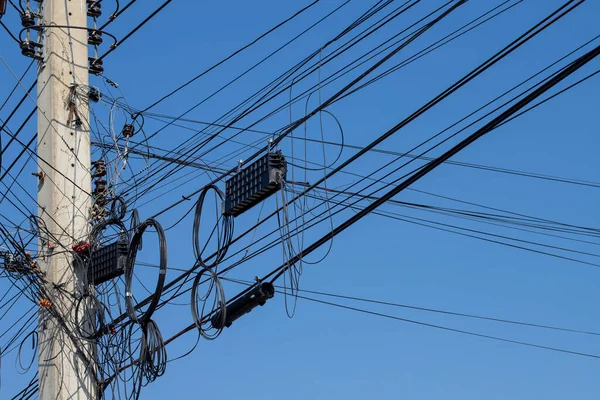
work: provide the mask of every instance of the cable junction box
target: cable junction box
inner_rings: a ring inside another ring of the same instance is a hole
[[[226,182],[226,195],[224,211],[224,215],[238,216],[264,200],[282,188],[282,183],[286,178],[287,167],[285,159],[281,151],[272,153],[268,153],[257,160],[240,171]]]
[[[88,268],[88,282],[98,285],[112,279],[124,274],[125,265],[128,253],[128,241],[120,239],[112,243],[97,249],[91,253],[91,261]]]

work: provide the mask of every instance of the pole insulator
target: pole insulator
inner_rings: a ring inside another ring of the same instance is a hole
[[[101,2],[99,1],[88,0],[87,3],[88,7],[87,12],[88,17],[97,18],[101,16],[102,15],[101,6]]]
[[[90,56],[89,61],[89,72],[95,75],[102,75],[104,71],[103,65],[103,61],[101,59],[95,58],[91,58]]]
[[[98,30],[92,30],[89,32],[88,39],[88,44],[95,46],[101,45],[103,41],[102,36],[102,32]]]
[[[122,130],[122,133],[124,137],[129,138],[135,135],[135,129],[133,124],[125,124]]]

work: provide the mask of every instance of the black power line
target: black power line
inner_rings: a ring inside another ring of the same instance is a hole
[[[121,45],[147,23],[153,18],[169,4],[173,0],[167,0],[133,29],[122,38],[110,47],[110,49],[97,59],[101,60],[103,59]]]
[[[268,277],[274,274],[273,281],[277,279],[285,270],[288,266],[297,262],[304,256],[308,255],[335,236],[343,231],[355,223],[393,197],[432,171],[446,160],[450,158],[468,146],[475,141],[491,131],[527,106],[530,103],[597,57],[600,53],[600,46],[597,47],[580,57],[549,80],[478,130],[434,160],[424,166],[404,181],[386,193],[377,200],[332,230],[332,232],[327,234],[302,251],[301,255],[297,255],[287,264],[282,265],[276,271],[266,276]]]
[[[160,103],[194,82],[198,79],[210,72],[243,51],[255,44],[263,38],[272,33],[297,17],[318,3],[321,0],[314,0],[314,1],[298,11],[291,16],[274,26],[250,42],[208,68],[178,87],[162,97],[141,111],[141,113],[146,112]]]
[[[418,110],[373,142],[362,151],[358,153],[329,173],[310,187],[304,193],[320,185],[327,179],[372,148],[435,105],[499,61],[563,17],[583,2],[581,0],[577,2],[571,0],[566,3],[516,39],[489,59],[483,63]],[[165,285],[165,290],[169,289],[188,276],[195,268],[191,268],[187,273],[181,275]],[[377,202],[362,211],[359,215],[363,216],[394,195],[383,197]],[[312,251],[328,241],[333,232],[321,238],[310,247]],[[341,232],[358,219],[354,218],[335,228]],[[180,200],[157,214],[158,215],[185,201]],[[114,319],[114,323],[122,322],[126,315],[122,315]],[[138,303],[136,308],[148,303],[150,297]],[[435,164],[440,163],[450,158],[449,157],[436,159]],[[272,274],[280,272],[288,263],[276,270]],[[526,104],[521,100],[518,104],[522,107]],[[533,100],[530,95],[524,99]],[[307,255],[306,251],[302,251],[302,255]],[[541,94],[538,89],[535,93]],[[392,190],[397,191],[399,186]],[[433,160],[428,166],[432,166]],[[290,264],[296,261],[290,260]],[[276,211],[269,216],[275,215]]]

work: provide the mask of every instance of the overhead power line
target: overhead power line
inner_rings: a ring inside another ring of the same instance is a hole
[[[97,59],[100,60],[104,59],[107,55],[111,53],[120,46],[147,23],[153,18],[169,4],[173,0],[167,0],[141,22],[133,29],[123,37],[110,47],[111,48]]]
[[[235,56],[258,42],[265,37],[272,33],[297,17],[317,4],[321,0],[315,0],[298,11],[291,16],[269,29],[247,44],[238,49],[232,53],[198,74],[186,82],[154,102],[141,111],[142,113],[146,112],[191,84],[203,76],[215,69]]]

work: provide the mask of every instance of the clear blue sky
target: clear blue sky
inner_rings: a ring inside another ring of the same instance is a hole
[[[191,355],[168,364],[166,374],[142,390],[141,399],[193,398],[254,399],[459,399],[597,399],[600,394],[600,360],[470,336],[299,300],[295,317],[287,318],[282,295],[277,297],[238,321],[213,342],[202,340]],[[321,264],[305,265],[300,288],[493,317],[600,332],[600,270],[595,267],[371,215],[335,238],[331,252]],[[142,108],[261,34],[305,5],[308,1],[258,1],[196,2],[176,0],[105,60],[105,76],[116,82],[132,107]],[[346,142],[355,146],[369,143],[562,4],[559,0],[527,0],[467,35],[329,108],[344,128]],[[456,156],[454,160],[588,181],[600,181],[598,111],[600,82],[598,76],[484,137]],[[599,3],[589,0],[562,20],[380,146],[387,150],[404,152],[598,34]],[[574,225],[599,227],[600,189],[444,164],[413,187],[419,190]],[[354,0],[336,15],[231,88],[189,114],[189,118],[210,122],[326,42],[375,1]],[[335,299],[335,302],[437,325],[553,347],[600,355],[600,337],[503,324]],[[155,108],[156,113],[178,115],[341,3],[324,0],[296,20]],[[597,254],[599,244],[583,244],[387,205],[385,210],[515,237]],[[389,66],[445,35],[501,1],[471,1],[390,62]],[[190,245],[192,222],[189,217],[168,233],[169,267],[188,268],[194,260]],[[350,53],[358,56],[444,1],[427,0]],[[252,279],[282,264],[279,247],[230,272],[230,278]],[[167,338],[192,322],[188,306],[171,305],[157,312],[156,321]],[[120,38],[163,1],[143,0],[119,17],[109,30]],[[165,187],[166,195],[140,209],[144,218],[208,182],[199,176],[181,188]],[[32,377],[17,375],[10,357],[2,362],[0,398],[8,398]],[[0,31],[0,54],[19,75],[29,62],[5,33]],[[408,190],[396,198],[443,207],[482,210]],[[168,149],[190,137],[190,132],[172,127],[157,135],[151,144]],[[377,153],[354,164],[348,170],[364,175],[391,158]],[[168,346],[169,359],[184,353],[196,343],[194,331]],[[16,81],[5,67],[0,64],[0,99],[4,99]],[[258,126],[271,131],[290,121],[285,113]],[[238,233],[256,221],[258,209],[236,220]],[[186,211],[181,208],[158,219],[169,227]],[[567,81],[571,83],[598,69],[598,59]],[[325,140],[339,141],[339,134],[328,120]],[[333,187],[353,182],[353,176],[343,176],[330,183]],[[306,236],[307,243],[327,231],[325,225]],[[225,285],[228,298],[241,289],[233,283]],[[596,264],[599,256],[567,255]],[[340,83],[322,89],[325,98],[341,87]],[[13,11],[3,19],[18,32]],[[310,137],[319,137],[317,122],[309,124]],[[109,90],[100,78],[90,80],[103,91]],[[295,119],[303,115],[304,103],[293,109]],[[318,146],[312,148],[310,159],[319,161]],[[105,0],[102,5],[107,16],[113,2]],[[270,198],[264,212],[274,210],[275,202]],[[149,133],[162,125],[149,120]],[[27,169],[22,178],[34,190]],[[333,147],[326,155],[331,162],[337,151]],[[319,251],[307,258],[317,260],[325,253]],[[244,126],[255,120],[253,115],[239,124]],[[353,214],[349,211],[334,222],[338,223]],[[343,160],[356,150],[344,149]],[[8,108],[0,112],[0,118],[6,118]],[[245,143],[257,138],[241,136]],[[187,295],[177,303],[190,303]],[[179,273],[169,270],[168,280]]]

